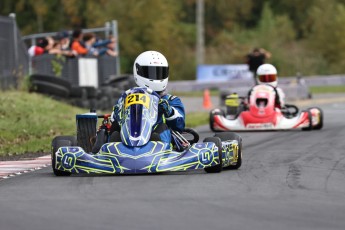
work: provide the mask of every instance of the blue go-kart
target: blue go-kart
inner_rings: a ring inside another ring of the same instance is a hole
[[[98,115],[94,112],[76,115],[77,136],[56,136],[52,142],[52,166],[55,176],[68,176],[72,174],[90,173],[103,174],[139,174],[182,171],[203,169],[208,173],[217,173],[225,169],[239,169],[242,162],[242,139],[238,134],[231,132],[218,133],[199,142],[199,135],[195,130],[187,128],[182,132],[172,131],[172,143],[164,143],[155,135],[154,128],[157,120],[159,97],[155,92],[145,88],[134,88],[129,90],[125,99],[120,123],[121,131],[109,134],[110,129],[109,114]],[[102,122],[98,125],[100,118]]]

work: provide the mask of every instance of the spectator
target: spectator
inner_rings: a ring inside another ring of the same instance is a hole
[[[55,44],[55,40],[52,37],[48,36],[46,38],[48,42],[48,44],[44,49],[44,53],[50,54],[54,54],[55,50],[54,48]]]
[[[96,35],[93,33],[85,33],[83,37],[83,41],[85,46],[88,50],[88,54],[96,56],[103,55],[107,54],[111,56],[116,56],[117,54],[114,49],[115,47],[115,39],[111,37],[110,39],[106,39],[104,40],[100,39],[96,40]]]
[[[45,49],[49,44],[48,40],[46,38],[42,38],[38,40],[37,45],[34,45],[29,48],[28,52],[30,57],[32,57],[40,55],[44,53],[45,51]]]
[[[255,81],[256,85],[258,83],[256,78],[255,75],[257,70],[259,66],[265,63],[266,59],[268,59],[271,57],[271,53],[262,48],[254,48],[252,52],[246,55],[246,61],[249,66],[249,70],[253,73],[253,77]]]
[[[57,33],[56,40],[57,38],[59,45],[60,43],[60,49],[63,50],[70,50],[70,40],[69,35],[67,31],[61,31]]]
[[[114,37],[110,37],[110,41],[112,42],[108,43],[106,47],[108,48],[106,52],[108,55],[113,56],[114,56],[114,57],[118,55],[118,54],[116,50],[116,39]]]
[[[67,31],[62,31],[57,34],[56,39],[57,39],[56,43],[54,47],[55,48],[54,53],[57,54],[61,54],[68,57],[73,57],[78,55],[79,54],[75,51],[70,49],[70,40],[69,35]]]
[[[86,55],[88,52],[88,50],[83,43],[83,34],[81,30],[82,29],[77,29],[73,31],[72,37],[71,50],[75,50],[78,55]]]
[[[95,46],[96,41],[96,37],[94,33],[85,33],[83,37],[83,42],[85,47],[88,51],[88,53],[86,54],[96,56],[101,55],[106,52],[106,50],[102,51],[103,50],[98,50]]]

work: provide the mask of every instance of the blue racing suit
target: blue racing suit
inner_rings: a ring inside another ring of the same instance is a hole
[[[157,121],[154,127],[154,132],[157,127],[161,124],[165,123],[168,128],[159,131],[159,135],[162,141],[167,143],[171,143],[171,133],[170,129],[175,130],[181,132],[185,129],[185,113],[184,106],[181,100],[176,96],[171,95],[164,92],[163,91],[160,95],[161,100],[160,101]],[[127,95],[125,91],[119,99],[113,108],[113,111],[111,117],[111,122],[118,122],[120,119],[119,115],[123,107],[124,101]],[[166,110],[170,110],[167,114]]]

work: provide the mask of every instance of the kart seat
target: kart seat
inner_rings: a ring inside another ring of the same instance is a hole
[[[120,132],[118,131],[114,131],[109,138],[109,142],[119,142],[123,141],[121,139]]]

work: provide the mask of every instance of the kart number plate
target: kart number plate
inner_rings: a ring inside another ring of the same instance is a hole
[[[148,95],[140,93],[134,93],[136,94],[131,94],[126,97],[125,102],[125,109],[129,106],[135,104],[140,104],[146,107],[147,108],[149,108],[150,98]]]

